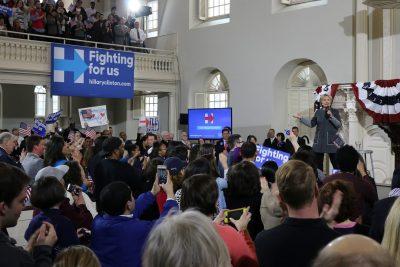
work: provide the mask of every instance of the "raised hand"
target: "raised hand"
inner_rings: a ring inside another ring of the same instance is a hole
[[[301,119],[302,117],[300,113],[296,113],[298,114],[294,114],[293,117],[297,119]]]
[[[243,212],[239,220],[236,220],[232,218],[229,218],[232,223],[233,223],[238,231],[243,231],[247,230],[248,223],[250,222],[251,218],[251,213],[249,212],[249,208],[251,207],[247,207]]]
[[[332,204],[330,206],[326,204],[323,207],[323,209],[320,215],[320,217],[324,218],[328,224],[328,225],[332,223],[335,219],[337,215],[339,212],[341,203],[343,198],[343,194],[341,191],[337,190],[336,191],[333,196]]]

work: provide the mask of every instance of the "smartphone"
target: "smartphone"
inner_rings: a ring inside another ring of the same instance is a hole
[[[80,194],[81,190],[80,188],[75,185],[71,184],[69,184],[68,183],[67,188],[66,190],[72,194],[76,195],[77,197]]]
[[[229,218],[232,218],[236,220],[239,220],[242,215],[244,211],[247,211],[247,208],[241,208],[237,209],[229,210],[224,211],[225,218],[224,221],[225,224],[231,223],[230,222]]]
[[[159,180],[159,184],[165,184],[167,181],[167,167],[164,165],[157,165],[157,173]]]
[[[83,237],[87,238],[90,238],[91,236],[91,231],[85,228],[81,228],[79,231],[79,235],[80,233]]]

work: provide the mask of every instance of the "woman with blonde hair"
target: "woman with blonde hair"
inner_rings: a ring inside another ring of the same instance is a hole
[[[182,266],[201,267],[205,266],[210,267],[226,267],[231,266],[231,262],[228,250],[223,241],[220,237],[209,218],[197,211],[186,211],[178,215],[172,215],[166,218],[158,225],[153,229],[148,239],[145,249],[142,262],[142,266],[147,267],[169,267]]]
[[[92,250],[87,247],[78,245],[80,246],[73,246],[63,250],[57,257],[54,263],[53,267],[101,267],[100,263],[97,257]]]
[[[388,250],[391,255],[395,258],[396,262],[396,266],[400,266],[400,198],[397,198],[392,207],[386,220],[384,234],[382,242],[382,246]]]
[[[332,97],[327,94],[321,96],[320,101],[321,105],[320,109],[316,110],[314,115],[311,119],[303,117],[301,114],[297,114],[292,117],[299,119],[302,124],[312,128],[316,126],[316,129],[313,147],[313,151],[315,152],[318,168],[318,169],[323,170],[323,161],[325,153],[329,154],[329,157],[334,169],[337,169],[336,158],[335,160],[337,148],[343,145],[343,142],[341,138],[338,134],[338,130],[342,127],[341,119],[338,110],[332,108]]]

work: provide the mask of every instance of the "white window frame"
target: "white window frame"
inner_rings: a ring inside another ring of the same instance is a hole
[[[158,95],[148,95],[144,96],[144,116],[147,117],[158,117],[158,103],[159,105]]]
[[[206,94],[206,103],[208,108],[224,108],[229,107],[229,86],[227,82],[225,77],[222,72],[216,70],[216,71],[212,72],[211,75],[210,79],[208,80]],[[218,83],[216,88],[213,84],[212,86],[214,80],[217,79],[218,75],[219,77],[217,81]]]
[[[148,2],[147,0],[147,5],[152,7],[152,13],[151,15],[145,18],[145,29],[147,33],[147,37],[157,37],[158,35],[158,22],[159,24],[158,17],[159,1],[157,0],[149,0]],[[153,9],[155,3],[157,7],[156,11],[154,8]],[[153,24],[150,26],[148,25]],[[154,26],[155,24],[155,28]]]
[[[228,96],[228,92],[207,92],[207,102],[208,108],[225,108],[229,106]]]
[[[35,99],[35,117],[45,117],[46,115],[46,88],[40,85],[39,85],[34,88]]]
[[[205,21],[217,20],[221,19],[228,18],[230,17],[231,5],[231,0],[197,0],[199,1],[199,19]],[[214,14],[210,15],[211,11],[211,9],[213,13],[215,8],[220,8],[219,13],[223,8],[223,12],[215,16],[214,15]],[[217,5],[210,7],[210,2],[213,2],[215,5],[218,1],[218,5]],[[219,5],[220,1],[225,2],[221,5]],[[226,4],[226,1],[230,2]],[[227,8],[228,12],[225,12]]]
[[[53,95],[52,98],[52,112],[54,113],[60,111],[61,107],[61,105],[60,96]]]

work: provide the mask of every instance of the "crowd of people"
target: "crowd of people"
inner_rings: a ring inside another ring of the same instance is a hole
[[[116,7],[112,7],[110,14],[105,19],[104,14],[96,10],[96,0],[90,0],[90,7],[85,8],[82,6],[83,0],[76,0],[69,7],[65,6],[63,0],[47,0],[43,1],[35,0],[9,0],[7,1],[0,1],[0,5],[10,8],[13,12],[0,12],[0,30],[7,30],[15,32],[22,32],[53,37],[58,37],[92,41],[113,44],[141,47],[145,46],[146,33],[140,27],[140,22],[132,17],[127,18],[118,16],[116,12]],[[26,38],[26,36],[15,33],[0,32],[0,35],[6,35],[12,37]],[[57,39],[48,39],[57,42]]]
[[[135,141],[128,140],[125,131],[115,136],[111,127],[97,134],[95,138],[87,137],[71,124],[66,130],[58,129],[44,138],[34,135],[22,137],[17,129],[0,133],[0,266],[139,266],[150,267],[173,266],[271,266],[275,267],[302,266],[367,266],[392,267],[400,265],[400,212],[400,172],[396,170],[393,177],[392,190],[387,198],[378,201],[376,185],[359,154],[352,146],[344,145],[336,151],[336,163],[340,171],[332,175],[324,174],[312,149],[300,135],[296,126],[289,135],[278,136],[270,129],[263,145],[284,150],[291,154],[291,159],[280,167],[273,161],[266,161],[260,170],[254,164],[257,153],[257,138],[251,134],[244,142],[239,134],[233,134],[228,126],[222,130],[222,139],[215,142],[199,140],[194,143],[189,140],[186,132],[182,132],[178,142],[170,132],[140,134]],[[18,248],[6,229],[15,226],[23,209],[33,209],[33,217],[25,233],[28,244],[25,249]],[[162,167],[166,168],[166,178],[162,173]]]

